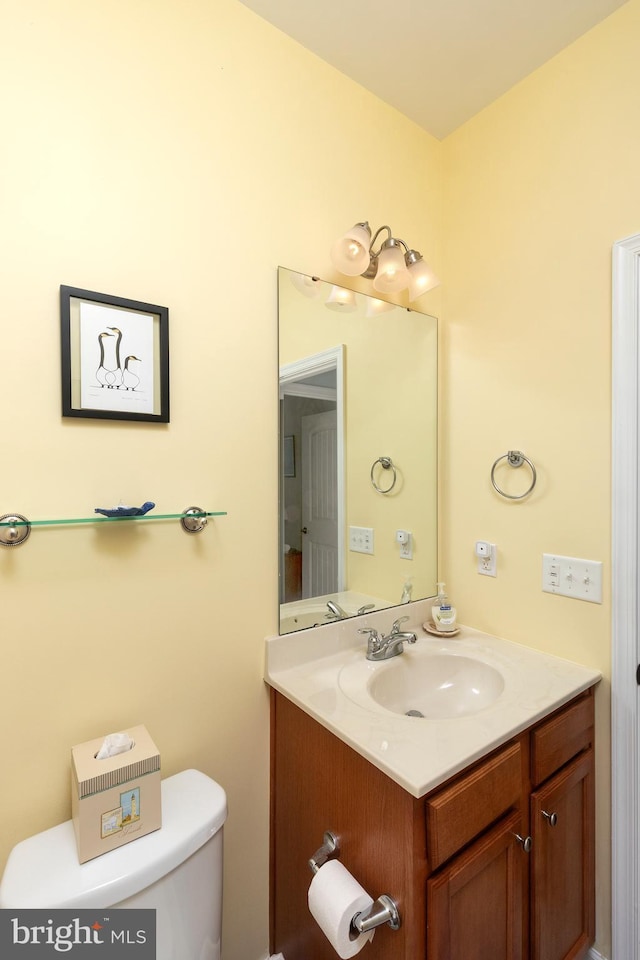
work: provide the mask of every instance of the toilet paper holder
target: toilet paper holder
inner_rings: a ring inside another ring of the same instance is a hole
[[[325,831],[323,838],[323,843],[308,861],[308,865],[315,875],[323,865],[330,859],[339,857],[339,841],[336,835],[329,831]]]
[[[353,940],[362,933],[366,933],[379,926],[386,923],[392,930],[398,930],[401,925],[401,917],[396,903],[392,897],[383,894],[372,904],[368,911],[356,913],[351,921]],[[330,859],[339,858],[340,850],[338,837],[332,831],[325,831],[322,844],[308,861],[309,866],[314,875]]]
[[[366,933],[379,926],[386,923],[393,930],[398,930],[401,925],[401,919],[397,905],[393,898],[383,894],[375,901],[366,913],[359,912],[352,918],[351,926],[355,936]]]

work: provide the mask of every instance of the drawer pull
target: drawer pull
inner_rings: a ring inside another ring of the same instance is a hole
[[[521,844],[523,849],[525,853],[529,853],[532,848],[532,840],[531,836],[523,837],[518,834],[514,834],[517,841]]]
[[[542,810],[542,815],[546,818],[548,822],[550,827],[555,827],[557,823],[557,814],[554,812],[550,813],[546,811]]]

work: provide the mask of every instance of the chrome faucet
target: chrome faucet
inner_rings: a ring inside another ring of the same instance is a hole
[[[389,636],[379,635],[377,630],[372,628],[362,628],[357,632],[368,635],[366,656],[368,660],[381,661],[403,654],[403,643],[415,644],[417,638],[415,633],[400,631],[400,625],[410,617],[403,617],[394,621]]]
[[[327,607],[329,612],[325,614],[325,618],[330,619],[344,619],[349,617],[349,614],[337,603],[330,599],[327,603]]]

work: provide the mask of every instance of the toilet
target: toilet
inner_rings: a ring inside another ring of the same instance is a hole
[[[156,912],[157,960],[221,960],[223,828],[227,812],[226,794],[221,786],[200,771],[189,769],[161,781],[162,828],[83,864],[78,862],[75,836],[71,820],[18,843],[11,852],[0,884],[0,909],[106,908],[154,908]]]

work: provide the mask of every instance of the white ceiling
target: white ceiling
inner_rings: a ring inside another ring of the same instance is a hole
[[[243,4],[416,122],[440,140],[623,4],[627,0],[320,0],[242,0]]]

